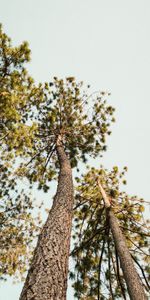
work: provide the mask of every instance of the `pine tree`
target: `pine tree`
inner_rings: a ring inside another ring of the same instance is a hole
[[[29,193],[28,196],[22,188],[18,188],[18,184],[16,179],[11,175],[11,170],[6,167],[9,164],[5,162],[0,164],[0,171],[1,169],[0,178],[0,250],[0,279],[6,279],[8,274],[10,276],[14,275],[18,279],[23,278],[23,274],[27,270],[32,254],[33,247],[32,243],[34,238],[38,232],[37,228],[38,223],[35,218],[33,220],[32,212],[34,205],[33,199],[31,197]]]
[[[30,123],[36,124],[34,133],[35,139],[31,149],[25,146],[24,151],[28,154],[29,159],[27,164],[23,163],[18,170],[18,175],[22,176],[26,175],[31,183],[38,182],[38,188],[47,191],[49,187],[49,182],[56,177],[56,171],[59,171],[57,191],[47,220],[40,234],[34,255],[20,299],[22,300],[27,299],[66,299],[67,282],[71,227],[73,206],[73,195],[72,168],[77,167],[79,161],[86,162],[88,155],[95,157],[101,152],[106,150],[105,139],[106,135],[110,133],[109,127],[112,120],[114,122],[113,115],[114,109],[106,104],[105,96],[99,92],[95,95],[90,95],[82,89],[82,83],[76,83],[74,77],[69,77],[65,81],[54,78],[54,82],[40,86],[43,95],[34,102],[31,112],[29,116]]]
[[[93,168],[89,170],[81,179],[77,178],[78,184],[76,194],[76,199],[74,211],[74,231],[73,238],[75,238],[74,250],[72,251],[72,255],[75,261],[75,272],[71,272],[70,276],[74,281],[75,296],[79,299],[128,299],[128,292],[131,299],[147,299],[146,295],[150,289],[149,283],[150,275],[150,270],[148,266],[149,257],[148,248],[149,229],[148,222],[143,221],[144,201],[135,196],[131,197],[124,192],[120,191],[120,180],[126,185],[126,181],[123,178],[126,168],[120,174],[117,167],[110,172],[101,166],[99,170]]]
[[[0,250],[0,278],[6,278],[6,275],[19,275],[26,271],[31,255],[29,246],[37,230],[36,225],[31,214],[33,206],[30,195],[26,195],[24,191],[18,188],[17,178],[14,173],[14,167],[17,162],[16,155],[24,155],[23,151],[22,144],[31,145],[32,133],[32,128],[26,125],[26,110],[29,109],[31,101],[30,100],[34,97],[38,90],[35,86],[32,79],[28,74],[25,65],[30,59],[30,51],[26,42],[14,48],[11,43],[11,39],[4,33],[1,24],[0,26]]]
[[[41,92],[39,88],[35,86],[33,78],[29,76],[27,71],[25,67],[25,63],[29,62],[30,58],[30,50],[27,42],[23,42],[20,46],[16,47],[12,47],[11,39],[3,32],[2,25],[0,25],[0,143],[4,146],[0,148],[1,152],[1,158],[6,152],[6,160],[7,158],[7,154],[11,152],[11,156],[19,154],[24,156],[26,154],[22,152],[23,148],[22,146],[24,143],[28,148],[31,146],[32,132],[35,126],[30,126],[26,123],[27,119],[27,112],[30,110],[31,104],[34,100],[34,98],[39,97]]]
[[[107,216],[110,228],[112,232],[113,237],[116,248],[120,261],[121,266],[125,279],[130,297],[130,299],[135,300],[142,300],[140,299],[146,300],[147,298],[142,284],[134,265],[132,257],[127,246],[126,240],[120,228],[119,229],[119,224],[117,219],[114,213],[111,208],[111,198],[108,197],[105,192],[99,180],[98,181],[98,185],[100,189],[104,201],[104,205],[107,212]]]

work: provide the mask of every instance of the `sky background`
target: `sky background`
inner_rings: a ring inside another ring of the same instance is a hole
[[[27,40],[32,51],[32,60],[28,67],[30,74],[38,81],[49,81],[55,76],[62,77],[75,76],[78,81],[83,80],[86,84],[90,84],[93,91],[102,90],[106,90],[110,91],[112,95],[109,99],[110,104],[116,108],[116,122],[113,128],[112,136],[108,139],[108,151],[106,152],[102,161],[105,167],[111,168],[113,165],[117,165],[121,168],[126,165],[128,166],[127,182],[128,182],[126,189],[129,194],[136,194],[148,201],[150,197],[150,185],[149,181],[150,163],[150,66],[150,0],[52,0],[0,0],[0,21],[3,25],[5,31],[11,38],[15,45]],[[6,283],[0,283],[0,300],[18,300],[22,285],[13,285],[11,279]],[[71,289],[69,287],[68,300],[73,300]],[[147,208],[147,216],[149,211]]]

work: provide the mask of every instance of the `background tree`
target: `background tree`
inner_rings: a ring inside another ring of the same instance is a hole
[[[24,152],[29,158],[28,163],[23,162],[18,171],[19,176],[27,176],[31,184],[37,181],[39,189],[48,190],[48,184],[55,176],[57,170],[60,170],[59,174],[57,192],[46,223],[41,232],[30,269],[21,295],[20,299],[47,299],[66,299],[68,265],[71,225],[73,205],[73,200],[72,167],[77,167],[78,161],[86,162],[87,154],[95,157],[102,151],[106,150],[105,139],[106,135],[110,133],[109,127],[112,120],[114,122],[113,115],[114,109],[106,104],[105,93],[99,93],[90,95],[82,89],[82,83],[76,83],[74,77],[69,77],[65,81],[54,78],[54,82],[40,86],[43,93],[41,98],[37,98],[34,102],[28,118],[31,124],[36,124],[34,134],[35,138],[33,142],[32,148],[24,147]]]
[[[27,269],[31,258],[32,257],[33,243],[34,238],[39,230],[37,220],[32,215],[32,211],[34,204],[34,202],[30,194],[27,196],[22,188],[18,188],[18,184],[16,180],[11,176],[10,170],[7,170],[6,165],[0,164],[1,173],[0,174],[0,250],[0,279],[6,279],[8,274],[9,276],[14,275],[18,279],[23,278],[23,275]]]
[[[25,153],[22,153],[22,144],[26,145],[28,148],[31,146],[32,132],[32,126],[28,126],[27,119],[27,113],[31,106],[31,102],[34,101],[34,98],[39,97],[42,92],[39,88],[35,86],[33,79],[29,76],[24,64],[30,61],[30,50],[28,46],[27,42],[23,42],[19,47],[13,47],[11,43],[11,39],[3,32],[2,25],[0,25],[0,138],[1,146],[0,150],[7,154],[11,152],[12,157],[15,150],[15,155],[20,154],[25,155]]]
[[[148,249],[149,228],[148,221],[144,221],[143,215],[144,207],[144,200],[135,196],[131,197],[124,192],[120,191],[120,179],[125,184],[127,183],[123,177],[126,167],[124,168],[123,172],[119,173],[117,166],[110,172],[102,167],[98,170],[92,168],[80,179],[77,178],[78,183],[74,214],[74,232],[73,236],[75,240],[74,250],[72,251],[72,255],[75,261],[75,272],[71,272],[70,275],[74,282],[73,286],[75,290],[75,296],[79,299],[128,299],[128,294],[124,276],[120,264],[120,260],[118,254],[110,228],[109,218],[104,208],[103,198],[96,180],[99,178],[106,192],[112,200],[111,202],[112,210],[119,222],[121,230],[126,239],[128,247],[140,277],[146,293],[148,294],[149,288],[150,270],[148,264],[150,257]]]
[[[30,51],[26,42],[22,43],[20,46],[14,47],[12,46],[10,38],[4,33],[1,24],[0,26],[0,229],[0,278],[6,278],[6,275],[21,274],[27,269],[30,258],[31,246],[33,237],[37,234],[36,220],[33,220],[31,213],[33,206],[30,195],[26,195],[22,188],[18,188],[17,178],[14,172],[17,161],[16,155],[24,155],[22,145],[25,144],[29,147],[31,146],[32,133],[32,128],[25,124],[26,120],[26,112],[30,105],[30,101],[38,91],[33,82],[33,80],[28,74],[24,66],[30,59]]]
[[[140,299],[146,300],[148,299],[144,291],[143,285],[137,272],[131,255],[130,254],[127,244],[126,240],[119,226],[119,223],[112,209],[111,204],[112,198],[108,197],[106,193],[101,184],[100,180],[98,178],[98,185],[103,198],[104,204],[106,211],[107,217],[111,231],[113,236],[114,242],[118,255],[125,280],[130,298],[130,299],[135,300],[142,300]]]

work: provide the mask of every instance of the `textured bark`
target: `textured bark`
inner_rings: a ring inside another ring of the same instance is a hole
[[[29,270],[24,287],[19,300],[65,300],[66,298],[68,267],[70,244],[71,226],[73,206],[73,187],[71,166],[63,148],[60,143],[57,147],[57,153],[60,165],[60,170],[56,195],[55,194],[53,205],[51,209],[47,220],[43,228],[38,240],[30,270]]]
[[[120,228],[119,227],[118,221],[114,214],[111,210],[110,208],[106,209],[108,210],[109,221],[111,229],[116,247],[122,269],[125,279],[130,297],[130,299],[135,300],[148,300],[147,296],[146,296],[143,288],[142,283],[133,263],[133,261],[126,243],[125,237],[124,237]]]
[[[120,261],[120,262],[125,279],[127,286],[129,294],[131,300],[148,300],[147,296],[145,294],[142,283],[133,263],[133,261],[128,248],[126,242],[125,238],[119,226],[118,220],[111,209],[111,203],[108,196],[107,196],[105,191],[102,186],[99,180],[98,181],[98,185],[100,189],[101,193],[103,197],[104,203],[106,209],[109,222],[110,226],[113,236],[115,244]]]

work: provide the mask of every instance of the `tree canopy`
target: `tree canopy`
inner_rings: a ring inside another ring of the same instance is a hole
[[[127,169],[126,166],[121,173],[116,166],[110,172],[102,166],[98,169],[91,168],[87,172],[81,179],[77,178],[78,185],[76,192],[76,200],[74,212],[74,221],[73,238],[75,239],[74,248],[72,252],[72,256],[75,261],[75,270],[69,274],[74,281],[73,286],[75,290],[75,296],[79,299],[108,299],[127,298],[127,293],[126,286],[112,235],[104,206],[103,199],[98,186],[97,181],[99,178],[110,198],[113,211],[119,222],[120,227],[126,239],[129,250],[132,256],[146,291],[149,290],[150,269],[148,265],[150,258],[148,251],[149,226],[149,222],[144,220],[143,216],[144,208],[144,200],[135,196],[131,196],[121,190],[120,186],[121,182],[125,184],[124,174]]]
[[[23,274],[27,269],[32,249],[31,245],[38,228],[32,213],[34,206],[33,200],[18,184],[18,178],[26,177],[29,181],[28,187],[32,188],[35,184],[46,193],[49,188],[49,182],[55,178],[60,168],[60,155],[63,162],[64,156],[72,168],[79,170],[79,162],[87,163],[89,157],[100,157],[107,148],[106,143],[106,137],[111,134],[110,126],[114,119],[114,108],[107,103],[106,99],[109,94],[100,91],[92,93],[89,85],[84,87],[83,82],[76,82],[75,77],[68,77],[64,80],[54,77],[52,82],[36,85],[32,77],[28,74],[25,64],[30,61],[30,50],[26,41],[16,47],[12,47],[11,40],[3,31],[0,25],[0,201],[0,215],[1,239],[0,244],[1,248],[0,255],[0,279],[4,278],[8,275]],[[80,178],[76,178],[77,184],[75,199],[73,236],[75,240],[72,253],[75,263],[75,270],[69,274],[74,281],[73,286],[75,290],[75,296],[79,299],[118,299],[122,297],[126,300],[127,290],[116,248],[113,239],[103,202],[103,198],[99,190],[97,182],[99,177],[111,201],[111,205],[114,213],[118,220],[123,233],[126,238],[129,250],[132,256],[146,291],[150,288],[148,282],[150,278],[149,257],[147,250],[149,233],[148,234],[149,224],[143,220],[144,200],[121,191],[120,186],[120,180],[125,184],[124,174],[127,168],[120,173],[116,166],[110,172],[101,165],[99,169],[89,168],[87,173]],[[58,138],[61,142],[61,152],[58,156]],[[71,172],[68,176],[71,182]],[[61,184],[61,192],[63,184],[63,178]]]
[[[27,119],[32,125],[34,137],[32,140],[32,148],[24,147],[25,158],[29,157],[28,163],[21,166],[17,174],[24,174],[29,178],[30,182],[39,182],[39,188],[43,188],[46,192],[48,188],[48,182],[52,180],[54,177],[58,168],[58,161],[56,153],[56,141],[59,135],[61,137],[64,148],[71,162],[71,167],[77,167],[79,161],[83,161],[85,163],[87,160],[87,155],[95,157],[100,153],[106,150],[106,136],[111,134],[110,127],[111,122],[115,121],[113,114],[115,109],[106,103],[106,96],[104,93],[88,94],[89,85],[85,91],[82,82],[77,83],[73,77],[66,78],[66,80],[58,79],[55,77],[53,82],[47,83],[38,87],[41,89],[40,97],[37,97],[32,103],[32,107],[28,114],[28,118]]]
[[[37,235],[38,227],[37,228],[38,222],[33,218],[32,211],[34,206],[34,202],[30,194],[27,195],[23,189],[18,187],[18,183],[11,175],[10,171],[7,170],[5,165],[0,164],[1,173],[0,174],[0,249],[0,279],[6,279],[6,275],[14,275],[18,278],[24,274],[27,269],[32,255],[33,245],[33,238]]]
[[[29,126],[25,125],[25,117],[26,111],[29,106],[31,93],[33,86],[33,80],[28,74],[24,64],[30,60],[30,51],[26,42],[17,47],[12,47],[11,40],[3,31],[2,26],[0,26],[0,229],[1,227],[0,240],[0,278],[6,279],[6,275],[18,275],[23,274],[26,270],[31,257],[31,245],[33,238],[37,233],[36,219],[35,221],[31,213],[33,206],[33,201],[30,194],[26,194],[22,187],[18,185],[17,177],[14,170],[17,163],[16,156],[18,149],[21,151],[21,142],[28,144],[30,140],[29,135]]]

